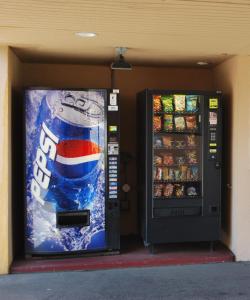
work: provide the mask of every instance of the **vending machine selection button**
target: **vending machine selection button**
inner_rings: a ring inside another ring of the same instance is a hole
[[[117,174],[117,170],[109,170],[109,174]]]
[[[209,146],[212,147],[217,147],[217,144],[215,143],[210,143]]]
[[[108,143],[108,154],[111,155],[119,155],[119,144],[117,143]]]
[[[117,195],[117,191],[109,191],[109,195]]]
[[[117,178],[109,178],[109,182],[117,182]]]
[[[109,168],[110,170],[114,169],[115,171],[117,169],[117,165],[110,165]]]
[[[217,149],[209,149],[209,153],[214,153],[212,154],[217,153]]]
[[[109,126],[109,132],[117,132],[118,128],[116,125],[113,125]]]
[[[212,109],[218,109],[218,98],[209,98],[209,108]]]
[[[109,174],[109,178],[116,178],[117,180],[117,174]]]

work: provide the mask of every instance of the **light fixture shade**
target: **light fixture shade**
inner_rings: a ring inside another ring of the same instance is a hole
[[[114,70],[132,70],[132,66],[127,62],[125,60],[123,56],[123,55],[120,54],[119,57],[120,58],[111,64],[111,69]]]

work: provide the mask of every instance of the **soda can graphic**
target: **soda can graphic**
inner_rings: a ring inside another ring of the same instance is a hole
[[[55,253],[72,251],[105,249],[105,121],[105,108],[106,90],[47,90],[31,89],[26,91],[25,97],[26,105],[26,224],[26,251],[30,253]],[[64,212],[84,211],[90,211],[88,226],[71,226],[61,227],[57,226],[57,214]]]

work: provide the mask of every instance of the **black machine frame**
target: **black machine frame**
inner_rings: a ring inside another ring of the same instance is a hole
[[[145,246],[151,246],[155,244],[183,242],[206,241],[212,242],[220,239],[221,213],[221,196],[222,140],[222,105],[221,92],[188,91],[182,90],[167,90],[147,89],[137,94],[137,134],[138,138],[137,142],[138,182],[138,191],[140,219],[140,230]],[[202,192],[200,196],[192,199],[171,199],[171,201],[155,200],[153,208],[153,99],[153,95],[174,95],[172,94],[200,95],[200,129],[202,156]],[[216,110],[218,118],[218,122],[215,127],[209,125],[209,111],[214,111],[209,109],[209,102],[211,98],[218,98],[218,106]],[[210,153],[212,143],[210,138],[212,131],[216,131],[216,154]]]

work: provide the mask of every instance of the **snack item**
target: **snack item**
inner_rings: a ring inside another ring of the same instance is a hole
[[[172,148],[174,143],[173,137],[169,136],[163,136],[162,139],[163,146],[167,148]]]
[[[163,188],[163,196],[166,197],[171,197],[173,194],[174,189],[174,185],[169,183],[170,184],[166,184]]]
[[[154,156],[154,165],[161,165],[163,161],[161,156],[155,155]]]
[[[187,162],[190,164],[196,164],[198,163],[197,154],[195,150],[191,150],[193,151],[188,151],[186,152],[187,158]]]
[[[197,129],[197,127],[196,116],[185,116],[186,124],[187,129],[189,130],[193,130]]]
[[[185,162],[185,157],[183,156],[177,156],[175,157],[176,163],[176,164],[181,165],[183,165]]]
[[[191,186],[187,188],[187,196],[196,196],[198,194],[196,188],[197,187]]]
[[[197,95],[186,95],[186,111],[189,112],[193,112],[197,111],[198,97]]]
[[[162,178],[164,180],[169,180],[169,168],[167,167],[163,167]]]
[[[183,166],[180,167],[181,173],[180,179],[183,181],[186,181],[187,179],[187,171],[188,167],[183,165]]]
[[[154,145],[157,149],[158,148],[162,147],[162,139],[158,137],[155,137],[154,140]]]
[[[175,142],[175,146],[177,149],[181,149],[185,148],[186,144],[184,140],[176,140]]]
[[[161,121],[161,116],[154,116],[153,119],[153,128],[155,132],[160,131],[162,126]]]
[[[173,130],[173,116],[170,114],[164,114],[164,130],[169,131],[169,130]]]
[[[156,177],[156,167],[154,167],[153,170],[153,178],[155,181]]]
[[[185,110],[185,95],[174,95],[174,99],[175,109],[176,112],[184,112]]]
[[[162,167],[157,167],[156,170],[154,179],[157,180],[162,180]]]
[[[177,169],[175,169],[174,172],[175,180],[178,181],[181,179],[181,172],[179,168]]]
[[[173,96],[171,95],[165,95],[161,97],[161,99],[164,113],[165,112],[173,112]]]
[[[174,169],[173,168],[169,168],[168,176],[168,180],[169,180],[173,181],[175,177],[174,176]]]
[[[174,185],[175,191],[175,196],[178,197],[183,197],[184,195],[184,185],[182,184],[176,184]]]
[[[163,184],[158,184],[154,185],[154,197],[161,197],[162,196]]]
[[[192,166],[191,169],[191,180],[195,180],[195,181],[199,179],[198,168],[197,166]]]
[[[196,145],[196,139],[195,135],[188,135],[186,136],[187,140],[187,146],[190,147],[195,147]]]
[[[162,109],[161,100],[161,96],[157,95],[154,95],[153,98],[153,111],[156,113],[161,111]]]
[[[174,120],[175,122],[175,126],[176,130],[185,130],[185,120],[183,116],[175,116]]]
[[[169,153],[168,154],[164,154],[163,157],[163,164],[169,166],[173,165],[174,163],[174,161],[173,154]]]

